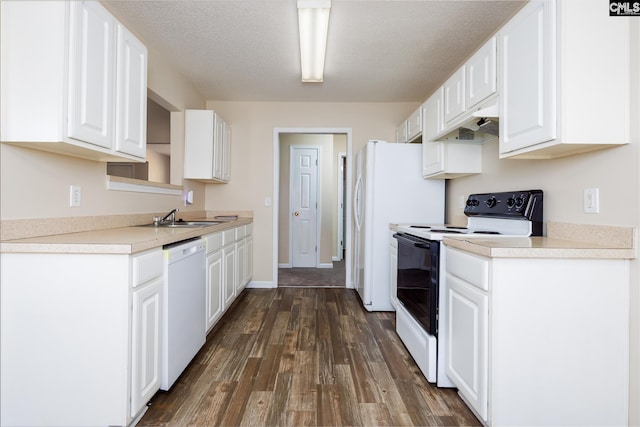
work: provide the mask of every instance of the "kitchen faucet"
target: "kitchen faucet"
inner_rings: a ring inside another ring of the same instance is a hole
[[[171,211],[165,216],[160,220],[160,223],[164,222],[169,218],[171,218],[171,223],[174,224],[175,224],[175,217],[176,213],[180,210],[177,208]]]

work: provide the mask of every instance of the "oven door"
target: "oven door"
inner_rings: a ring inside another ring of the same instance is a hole
[[[397,275],[397,299],[404,307],[424,328],[428,334],[437,337],[438,292],[439,286],[439,242],[420,238],[415,236],[401,233],[397,233],[392,236],[398,240]]]

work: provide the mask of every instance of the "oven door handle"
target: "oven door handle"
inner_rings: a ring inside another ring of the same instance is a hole
[[[430,243],[414,242],[416,241],[407,238],[402,234],[398,233],[394,233],[392,237],[412,245],[419,248],[429,250],[431,249]]]

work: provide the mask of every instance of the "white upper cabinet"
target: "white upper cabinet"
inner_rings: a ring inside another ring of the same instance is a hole
[[[449,123],[462,114],[465,110],[465,67],[461,67],[443,84],[444,94],[444,117],[445,123]]]
[[[117,30],[117,47],[116,100],[116,128],[115,149],[120,152],[144,158],[146,154],[147,80],[147,49],[136,37],[123,26],[118,23]]]
[[[448,79],[443,85],[444,97],[444,127],[440,134],[456,130],[461,124],[473,119],[472,114],[476,111],[487,106],[480,104],[497,93],[496,54],[497,56],[496,38],[493,37],[475,52],[473,56]],[[458,138],[443,138],[447,140],[455,140]]]
[[[230,128],[220,115],[211,110],[185,110],[185,146],[184,169],[184,178],[208,182],[224,183],[230,180]]]
[[[497,50],[496,45],[496,38],[494,36],[484,45],[469,59],[465,65],[466,80],[465,91],[465,97],[466,109],[472,109],[490,96],[496,93],[497,88],[496,59]]]
[[[405,119],[396,129],[396,143],[406,143],[407,141],[407,123]]]
[[[630,128],[630,92],[628,86],[630,79],[630,17],[608,17],[606,0],[564,0],[560,3],[553,0],[535,0],[528,4],[504,26],[499,35],[500,157],[510,157],[539,159],[559,157],[628,143]]]
[[[411,114],[406,122],[407,141],[411,142],[415,140],[422,135],[423,129],[423,119],[422,106],[421,106]]]
[[[1,3],[1,89],[2,95],[1,118],[3,124],[0,136],[1,141],[71,156],[103,161],[112,160],[144,160],[146,149],[146,99],[147,49],[113,17],[98,1],[11,1]]]
[[[114,135],[114,98],[115,70],[113,66],[116,51],[115,42],[116,20],[97,2],[75,2],[71,5],[69,74],[68,137],[110,149],[113,145]]]
[[[482,148],[479,144],[439,142],[433,140],[444,130],[444,90],[441,86],[422,106],[423,114],[422,161],[423,178],[445,179],[456,178],[481,172],[482,164]]]

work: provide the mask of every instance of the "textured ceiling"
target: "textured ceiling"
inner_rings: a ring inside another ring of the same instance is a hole
[[[527,0],[444,0],[332,0],[325,70],[323,83],[300,83],[296,0],[118,0],[101,2],[121,21],[142,38],[149,47],[169,59],[195,86],[209,100],[233,101],[418,102],[434,91],[463,61],[522,6]]]

